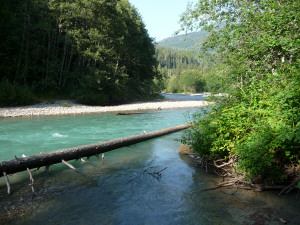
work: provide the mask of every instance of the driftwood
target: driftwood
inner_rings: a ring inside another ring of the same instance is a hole
[[[297,180],[293,182],[289,185],[287,186],[283,185],[279,185],[267,186],[263,185],[253,184],[244,180],[240,180],[235,178],[232,178],[228,180],[220,183],[216,186],[211,188],[204,189],[201,191],[207,191],[214,190],[222,188],[234,188],[236,189],[234,192],[230,193],[230,195],[235,193],[238,189],[243,189],[256,191],[257,192],[269,190],[280,190],[280,193],[277,195],[282,195],[298,189],[297,186],[296,187],[298,181]],[[229,193],[224,193],[227,194]]]
[[[167,167],[165,167],[165,168],[161,170],[156,172],[151,172],[153,173],[149,172],[148,173],[148,174],[153,176],[158,179],[162,178],[161,177],[161,173],[167,169]],[[144,170],[145,173],[148,169],[152,168],[154,167],[150,167]]]
[[[8,161],[4,161],[0,163],[0,177],[6,174],[12,174],[17,172],[26,171],[28,167],[28,169],[38,168],[44,166],[48,167],[54,164],[61,163],[62,161],[66,161],[88,157],[93,156],[116,149],[134,144],[158,137],[175,132],[188,128],[191,124],[185,124],[174,127],[161,130],[123,138],[113,140],[100,143],[82,146],[51,152],[38,155],[31,156],[27,156],[23,158],[19,158],[15,157],[15,159]]]
[[[278,195],[282,195],[290,192],[294,190],[299,190],[297,185],[300,181],[300,177],[296,177],[289,185],[275,185],[269,186],[260,184],[256,184],[246,180],[244,174],[236,170],[234,166],[238,161],[238,157],[234,154],[231,158],[227,159],[212,160],[199,157],[198,158],[196,154],[190,153],[189,156],[197,160],[199,162],[193,166],[204,168],[206,169],[206,172],[210,172],[215,174],[223,178],[223,182],[219,183],[214,187],[201,190],[203,191],[207,191],[219,189],[224,188],[235,188],[236,190],[229,194],[233,194],[239,189],[253,190],[257,192],[267,190],[280,190]],[[224,179],[225,177],[229,178],[225,181]]]
[[[137,112],[133,113],[135,112],[131,113],[123,113],[117,112],[116,115],[129,115],[142,114],[146,114],[144,113],[139,113]]]
[[[10,188],[10,183],[8,177],[4,171],[3,174],[4,175],[6,180],[7,188],[8,195],[10,195],[11,187]]]
[[[75,171],[78,172],[78,170],[73,166],[64,160],[62,160],[63,165],[64,164]]]
[[[29,187],[30,185],[33,193],[35,192],[34,189],[34,181],[33,177],[29,168],[27,168],[27,170],[29,174],[30,178],[30,182]]]
[[[30,185],[33,193],[35,192],[34,189],[34,181],[33,177],[29,168],[26,168],[28,173],[30,177],[30,182],[29,187]],[[24,158],[27,156],[23,154],[22,153],[22,157]]]
[[[299,179],[295,179],[291,184],[286,187],[282,189],[278,195],[282,195],[283,194],[288,193],[293,190],[296,189],[297,189],[297,185],[300,181],[300,177],[297,178]]]

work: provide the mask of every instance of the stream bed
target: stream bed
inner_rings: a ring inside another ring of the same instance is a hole
[[[215,186],[221,179],[199,167],[193,159],[179,154],[180,141],[183,131],[105,153],[105,157],[103,161],[95,157],[88,158],[88,163],[76,161],[69,162],[81,172],[77,173],[62,164],[52,166],[49,173],[45,173],[43,168],[37,171],[32,170],[35,181],[35,186],[36,195],[32,195],[27,172],[19,173],[9,177],[13,193],[7,197],[5,179],[0,177],[0,224],[17,224],[21,225],[50,224],[160,224],[281,224],[280,219],[286,220],[290,224],[299,224],[300,218],[300,197],[295,193],[290,193],[284,196],[277,196],[277,191],[257,192],[229,189],[202,191]],[[95,143],[161,129],[189,122],[192,114],[199,109],[176,110],[149,111],[144,114],[125,116],[117,116],[113,113],[70,116],[25,118],[9,118],[0,120],[0,161],[9,160],[22,154],[31,155],[87,144]],[[157,174],[161,170],[161,177]]]

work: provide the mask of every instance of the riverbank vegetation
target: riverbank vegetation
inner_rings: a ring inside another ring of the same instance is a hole
[[[156,46],[156,54],[158,62],[158,71],[162,77],[158,86],[160,91],[165,91],[171,93],[196,93],[208,91],[211,92],[220,92],[222,89],[224,80],[220,79],[215,79],[218,77],[215,72],[214,69],[218,60],[216,56],[211,52],[194,51],[193,49],[186,49],[184,50],[176,48],[164,47]],[[183,43],[186,40],[182,40]],[[187,36],[187,41],[189,38]]]
[[[153,41],[149,36],[140,16],[136,9],[126,0],[89,0],[62,1],[54,0],[22,0],[18,1],[5,0],[1,2],[0,16],[1,38],[0,47],[0,88],[0,106],[29,104],[41,98],[72,98],[84,103],[98,105],[150,96],[153,92],[153,79],[159,77]]]
[[[265,0],[261,1],[214,1],[204,0],[187,10],[181,19],[182,30],[203,29],[211,33],[203,43],[204,50],[213,48],[218,61],[213,70],[215,75],[224,80],[225,87],[230,97],[224,99],[217,102],[216,106],[207,111],[205,115],[195,115],[196,122],[185,136],[182,142],[189,145],[196,150],[205,162],[210,162],[215,168],[224,169],[222,174],[234,177],[231,184],[277,184],[284,181],[297,181],[292,184],[296,185],[300,178],[300,122],[299,105],[300,101],[299,46],[299,20],[300,4],[296,1]]]

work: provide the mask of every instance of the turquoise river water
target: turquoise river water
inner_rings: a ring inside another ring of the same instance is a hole
[[[179,132],[105,153],[104,161],[92,156],[86,164],[79,161],[69,162],[81,171],[80,175],[63,165],[55,165],[50,168],[50,173],[45,173],[43,169],[36,171],[32,170],[35,181],[35,197],[31,192],[28,175],[25,171],[9,177],[11,182],[12,192],[11,196],[7,196],[5,179],[0,177],[0,224],[66,224],[152,224],[281,224],[279,219],[283,219],[292,224],[299,224],[300,218],[299,198],[296,193],[291,193],[285,196],[278,197],[276,192],[256,192],[239,190],[233,194],[234,190],[221,190],[203,191],[203,189],[214,187],[221,179],[196,166],[194,161],[188,157],[178,154],[182,132]],[[200,109],[149,111],[144,114],[125,116],[117,116],[113,113],[107,114],[96,114],[69,116],[0,119],[0,161],[13,159],[15,155],[19,157],[23,154],[31,155],[87,144],[99,142],[157,130],[178,125],[190,121],[191,115]],[[150,174],[164,169],[160,177]]]

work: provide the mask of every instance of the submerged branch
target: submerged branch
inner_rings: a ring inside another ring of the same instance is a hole
[[[215,160],[202,158],[198,156],[194,153],[190,153],[186,155],[188,155],[192,158],[198,162],[195,166],[205,168],[207,172],[213,173],[221,177],[223,177],[223,181],[218,184],[214,187],[201,190],[206,191],[214,190],[222,188],[233,188],[237,189],[231,194],[233,194],[239,189],[243,189],[256,191],[273,190],[281,190],[278,195],[282,195],[298,189],[297,185],[300,181],[300,177],[297,178],[288,185],[270,185],[270,186],[259,184],[254,183],[246,178],[245,174],[241,173],[236,170],[236,164],[238,161],[238,157],[235,155],[228,159],[221,159]]]

